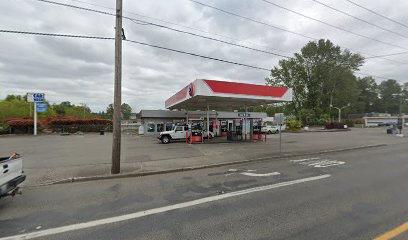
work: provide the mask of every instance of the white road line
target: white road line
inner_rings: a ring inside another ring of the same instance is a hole
[[[47,229],[29,233],[0,238],[0,240],[23,239],[30,239],[52,235],[76,230],[85,229],[118,222],[135,219],[146,216],[184,208],[224,199],[247,194],[255,192],[264,191],[291,185],[307,182],[318,180],[330,177],[332,175],[326,174],[318,176],[300,179],[264,186],[247,189],[204,198],[186,202],[153,209],[146,210],[119,216],[106,218],[87,222],[69,225],[55,228]]]
[[[318,157],[313,158],[302,159],[294,160],[289,160],[292,162],[296,162],[294,163],[300,162],[313,160],[317,160],[321,158]]]
[[[278,172],[264,173],[265,174],[260,173],[248,172],[241,172],[243,173],[239,173],[242,175],[256,177],[260,177],[273,176],[281,174]]]
[[[326,164],[320,165],[316,165],[313,167],[319,168],[323,168],[328,167],[341,165],[346,163],[344,162],[335,162],[337,163]]]
[[[330,163],[334,162],[334,160],[322,159],[324,160],[310,162],[302,163],[300,164],[306,164],[304,165],[312,166],[321,164]]]

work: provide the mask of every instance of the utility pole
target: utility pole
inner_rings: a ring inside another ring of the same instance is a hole
[[[112,155],[112,159],[111,174],[116,174],[120,173],[121,147],[121,83],[122,61],[122,0],[116,0],[116,16],[115,39],[115,73],[114,82],[114,103],[113,126],[113,134]]]

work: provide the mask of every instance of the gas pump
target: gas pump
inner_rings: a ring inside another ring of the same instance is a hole
[[[262,121],[262,120],[257,119],[259,120],[254,120],[253,123],[253,138],[251,139],[256,140],[260,140],[262,139],[261,135]]]
[[[228,129],[227,122],[228,121],[222,120],[220,123],[221,136],[227,136]]]
[[[191,136],[192,142],[202,142],[202,133],[203,125],[202,121],[193,121],[195,120],[191,121]]]

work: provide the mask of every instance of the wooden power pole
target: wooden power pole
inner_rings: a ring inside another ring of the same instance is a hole
[[[113,134],[112,155],[112,159],[111,174],[116,174],[120,173],[121,146],[121,83],[122,61],[122,0],[116,0],[116,16],[115,39],[115,58],[114,97],[114,103],[113,126]]]

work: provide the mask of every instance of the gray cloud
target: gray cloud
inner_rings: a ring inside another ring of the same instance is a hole
[[[7,94],[23,94],[29,91],[44,91],[50,102],[70,101],[77,104],[86,103],[95,111],[104,110],[113,100],[114,41],[56,38],[6,34],[0,34],[0,98],[4,98]],[[218,79],[263,84],[268,72],[193,57],[130,43],[123,42],[123,101],[128,103],[137,111],[143,108],[164,108],[164,101],[173,94],[196,78]],[[287,55],[298,51],[309,39],[247,21],[198,5],[186,0],[158,1],[140,0],[142,1],[124,1],[124,10],[200,29],[206,31],[240,39],[239,43]],[[67,8],[29,0],[0,1],[0,16],[1,28],[45,32],[49,32],[110,37],[114,36],[114,17]],[[201,0],[205,3],[316,38],[327,38],[339,45],[368,53],[377,55],[404,51],[404,50],[352,35],[304,18],[260,1]],[[123,23],[128,39],[134,40],[261,67],[271,68],[279,62],[279,57],[235,47],[147,25],[141,25],[124,19]],[[323,7],[310,0],[285,1],[281,0],[270,0],[278,4],[328,22],[334,25],[378,39],[403,46],[407,45],[407,39],[381,30]],[[393,78],[404,81],[407,74],[406,64],[398,64],[380,59],[369,59],[361,70],[366,73]],[[325,3],[376,24],[408,36],[408,29],[388,21],[356,7],[344,1],[320,0]],[[408,8],[408,2],[402,0],[394,1],[390,4],[378,1],[358,0],[359,3],[401,22],[408,23],[408,17],[403,10]],[[114,7],[114,1],[82,0],[91,3]],[[407,54],[388,58],[408,63]],[[97,7],[66,0],[67,3],[93,8]],[[228,41],[233,40],[219,36],[196,32]],[[140,20],[153,21],[139,16]],[[164,24],[176,28],[180,27]]]

